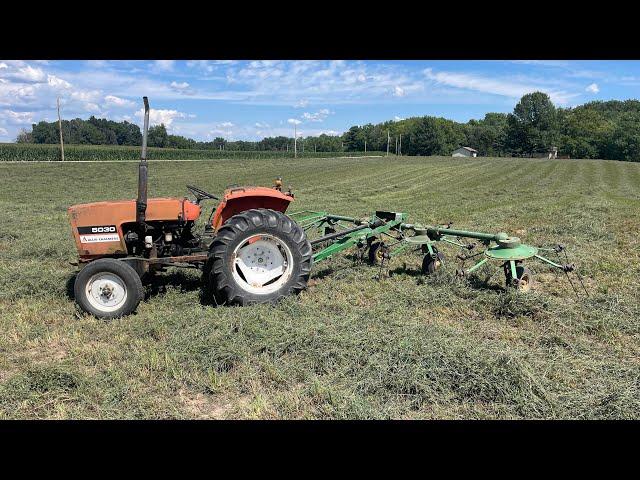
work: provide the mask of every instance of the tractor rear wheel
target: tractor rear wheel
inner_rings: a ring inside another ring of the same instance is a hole
[[[144,297],[144,291],[140,277],[133,267],[122,261],[110,258],[93,260],[81,270],[76,277],[74,288],[74,294],[76,302],[82,310],[98,318],[105,319],[117,318],[132,313]]]
[[[217,302],[235,305],[244,305],[260,303],[273,303],[286,296],[298,293],[306,287],[310,274],[312,259],[312,248],[302,228],[283,213],[268,209],[251,209],[229,218],[218,231],[210,247],[208,265],[210,285]]]

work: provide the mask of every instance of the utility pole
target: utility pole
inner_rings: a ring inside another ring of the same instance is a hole
[[[387,144],[386,155],[388,158],[389,154],[389,149],[390,137],[390,133],[388,129],[387,134]]]
[[[395,154],[398,155],[398,138],[396,135],[395,140]]]
[[[294,122],[294,158],[297,158],[297,126]]]
[[[366,156],[367,148],[367,142],[365,139],[364,144],[364,152]]]
[[[57,99],[57,108],[59,123],[59,133],[60,137],[61,153],[61,161],[65,162],[64,161],[64,149],[63,136],[61,122],[60,110],[60,106],[59,97]]]
[[[399,149],[399,155],[402,155],[401,151],[402,143],[402,134],[400,134]]]

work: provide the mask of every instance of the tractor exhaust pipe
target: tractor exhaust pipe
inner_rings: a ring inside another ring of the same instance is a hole
[[[136,221],[143,229],[145,225],[147,202],[148,169],[147,158],[147,146],[149,119],[149,106],[148,99],[145,95],[143,98],[144,106],[144,120],[142,146],[141,160],[139,164],[138,192],[136,204]]]

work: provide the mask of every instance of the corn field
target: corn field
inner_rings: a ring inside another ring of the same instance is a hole
[[[147,158],[159,160],[213,159],[220,158],[247,159],[260,159],[293,158],[293,151],[243,151],[202,149],[204,150],[186,149],[149,148]],[[135,160],[140,158],[141,148],[137,146],[69,145],[64,145],[65,161]],[[61,161],[60,145],[50,144],[28,144],[0,143],[0,161]],[[328,152],[298,151],[298,157],[315,158],[335,157],[337,155],[353,157],[366,155],[362,152]],[[367,152],[367,156],[383,155],[383,152]]]

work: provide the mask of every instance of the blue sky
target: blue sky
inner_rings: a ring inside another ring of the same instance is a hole
[[[142,123],[142,95],[149,96],[152,110],[151,124],[164,123],[170,132],[201,140],[222,136],[230,140],[257,140],[265,136],[293,135],[293,123],[297,125],[298,135],[339,134],[353,125],[425,115],[434,115],[460,121],[483,117],[486,112],[510,112],[523,94],[536,90],[547,92],[557,106],[568,107],[594,100],[639,98],[640,61],[316,61],[104,61],[28,61],[0,60],[0,142],[13,141],[20,129],[42,120],[56,120],[56,98],[60,96],[63,119],[94,116]]]

